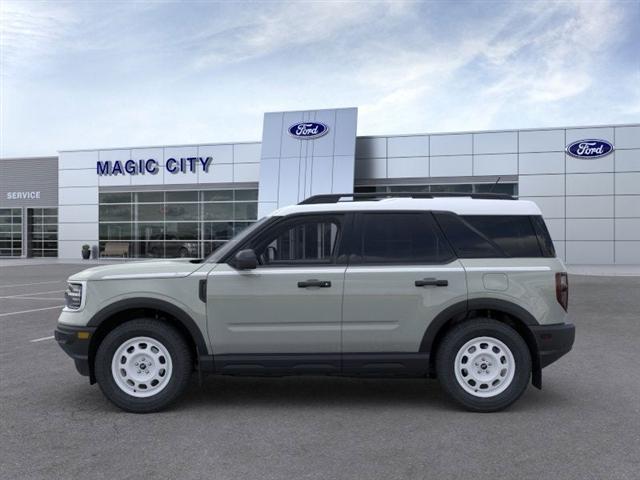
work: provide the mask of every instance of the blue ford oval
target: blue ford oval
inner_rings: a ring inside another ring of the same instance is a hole
[[[293,125],[289,127],[288,131],[291,136],[302,139],[312,139],[320,137],[324,135],[329,132],[329,127],[323,123],[315,122],[302,122]]]
[[[572,156],[577,158],[592,159],[603,157],[612,152],[614,148],[612,144],[605,140],[593,139],[586,139],[582,140],[579,140],[570,144],[566,149],[567,153]]]

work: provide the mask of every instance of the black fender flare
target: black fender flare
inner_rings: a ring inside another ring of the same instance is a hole
[[[459,319],[464,318],[468,312],[468,301],[464,300],[450,306],[441,311],[429,324],[423,336],[420,346],[420,353],[430,353],[437,335],[449,320],[456,318]]]
[[[179,307],[164,300],[153,298],[129,298],[112,303],[99,311],[90,319],[87,326],[98,328],[106,319],[128,310],[145,309],[159,310],[168,314],[175,318],[187,331],[190,335],[196,347],[197,355],[208,355],[207,345],[204,336],[191,316]]]

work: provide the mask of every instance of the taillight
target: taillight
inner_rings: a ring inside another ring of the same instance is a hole
[[[569,293],[568,276],[566,272],[560,272],[555,274],[556,288],[556,296],[557,300],[566,312],[568,309],[568,297]]]

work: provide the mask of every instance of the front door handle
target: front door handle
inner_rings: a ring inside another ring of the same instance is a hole
[[[448,286],[448,280],[439,279],[431,278],[423,278],[425,279],[415,281],[415,286],[417,287],[434,286],[440,287],[444,287]]]
[[[331,282],[329,281],[323,281],[315,279],[311,279],[309,280],[303,281],[299,281],[297,284],[298,288],[305,288],[312,287],[327,288],[331,287]]]

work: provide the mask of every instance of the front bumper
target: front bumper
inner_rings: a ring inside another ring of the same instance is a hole
[[[534,335],[538,347],[539,367],[543,368],[554,362],[571,350],[575,339],[575,326],[569,322],[564,324],[545,325],[533,326],[530,327]]]
[[[76,368],[81,375],[86,376],[90,376],[89,354],[89,348],[91,339],[96,329],[92,327],[78,327],[58,324],[54,332],[54,337],[62,349],[74,360]]]

